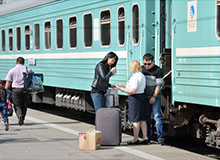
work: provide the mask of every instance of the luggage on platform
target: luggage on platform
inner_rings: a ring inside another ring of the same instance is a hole
[[[101,145],[120,145],[121,141],[121,126],[120,109],[118,108],[100,108],[96,113],[96,130],[98,130],[102,132]],[[111,95],[104,95],[107,96],[113,96]],[[115,102],[113,99],[113,103]]]
[[[112,107],[119,106],[119,101],[118,90],[113,88],[111,89],[107,89],[107,91],[105,95],[105,103],[106,107]]]
[[[79,133],[79,149],[82,150],[95,150],[100,148],[101,142],[101,132],[96,130],[91,130],[93,131],[89,131],[86,133]]]

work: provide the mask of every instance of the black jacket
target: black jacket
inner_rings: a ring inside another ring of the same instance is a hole
[[[147,96],[153,96],[156,86],[157,88],[161,88],[161,87],[163,83],[163,72],[162,70],[159,66],[155,65],[150,69],[148,71],[143,65],[142,68],[142,72],[145,76],[146,80],[146,85],[145,92]]]
[[[95,70],[95,74],[94,79],[92,84],[92,88],[93,88],[92,92],[94,92],[94,90],[99,91],[101,91],[101,93],[106,93],[107,88],[111,86],[109,83],[109,81],[110,77],[114,74],[111,72],[110,71],[109,66],[105,63],[101,62],[97,64]]]

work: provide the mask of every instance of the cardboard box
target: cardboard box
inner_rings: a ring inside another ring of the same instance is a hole
[[[85,133],[79,133],[79,149],[82,150],[95,150],[100,148],[101,142],[101,131],[93,130],[93,131]]]

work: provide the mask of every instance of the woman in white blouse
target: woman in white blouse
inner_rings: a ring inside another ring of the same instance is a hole
[[[146,120],[147,116],[146,103],[146,97],[144,93],[146,82],[145,76],[141,73],[142,69],[139,62],[135,60],[130,62],[130,67],[131,71],[133,74],[132,76],[126,84],[119,84],[115,87],[118,87],[122,92],[126,92],[129,96],[128,96],[129,116],[129,121],[133,123],[133,131],[134,137],[132,141],[127,142],[128,145],[147,144],[148,144],[148,141],[146,136],[147,132]],[[139,136],[140,127],[141,128],[143,136],[143,140],[141,141],[140,142],[138,138]],[[124,88],[119,88],[121,87],[126,87]]]

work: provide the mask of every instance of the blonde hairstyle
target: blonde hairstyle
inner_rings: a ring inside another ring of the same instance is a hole
[[[132,62],[131,60],[129,67],[130,65],[131,70],[135,71],[134,72],[134,73],[140,71],[138,72],[142,72],[142,69],[140,64],[137,60],[133,60]]]

